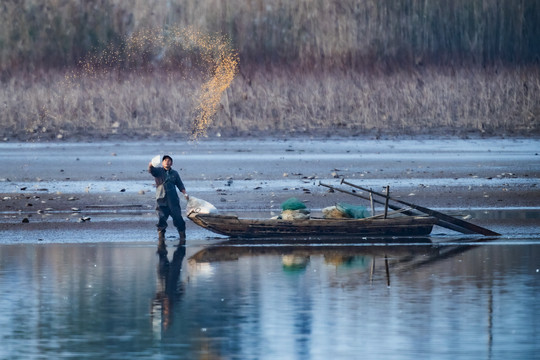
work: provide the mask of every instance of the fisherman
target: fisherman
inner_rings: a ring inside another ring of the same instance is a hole
[[[170,215],[172,217],[174,226],[177,228],[180,240],[179,245],[185,245],[186,240],[185,229],[185,223],[183,219],[178,195],[176,189],[177,188],[182,192],[187,201],[189,198],[178,172],[172,169],[173,159],[168,155],[164,155],[161,163],[163,167],[154,167],[151,161],[148,168],[149,173],[154,176],[156,184],[156,198],[157,204],[156,209],[159,219],[157,224],[159,240],[160,243],[165,241],[165,233],[167,226],[167,220]]]

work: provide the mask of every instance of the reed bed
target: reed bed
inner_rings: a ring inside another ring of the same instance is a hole
[[[229,136],[267,134],[335,134],[348,135],[371,134],[467,134],[471,132],[493,135],[540,135],[540,73],[537,68],[462,68],[451,70],[434,67],[415,72],[373,73],[341,72],[302,73],[298,70],[279,67],[267,68],[263,71],[238,75],[223,96],[208,131],[208,136]],[[66,85],[64,72],[51,71],[12,77],[0,90],[3,110],[0,114],[3,138],[11,138],[45,140],[124,136],[141,138],[166,136],[179,139],[187,139],[193,134],[193,122],[198,116],[195,109],[204,79],[196,77],[188,78],[165,72],[156,72],[143,74],[123,73],[109,73],[99,76],[80,78],[77,86]]]
[[[22,68],[73,66],[95,50],[103,49],[112,44],[119,44],[124,37],[146,28],[193,27],[209,33],[220,33],[231,38],[244,63],[295,63],[304,67],[363,68],[382,63],[391,65],[442,64],[456,65],[464,62],[487,65],[500,61],[513,64],[538,62],[540,55],[540,2],[532,0],[299,0],[292,1],[270,0],[26,0],[4,0],[0,5],[0,71],[6,72]]]
[[[3,138],[44,139],[104,136],[167,136],[186,137],[205,134],[240,135],[260,133],[312,133],[350,135],[368,133],[439,133],[538,134],[540,113],[540,2],[527,0],[301,0],[294,1],[260,0],[5,0],[0,5],[0,122]],[[193,37],[174,33],[192,28],[191,34],[220,34],[212,48],[206,48],[205,35]],[[136,34],[158,34],[151,38]]]

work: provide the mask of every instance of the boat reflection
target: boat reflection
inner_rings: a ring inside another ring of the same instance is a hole
[[[280,256],[282,260],[283,270],[291,272],[300,272],[305,270],[313,257],[322,256],[326,264],[341,268],[353,267],[370,273],[370,282],[373,282],[374,276],[378,268],[386,274],[386,284],[390,286],[390,270],[398,272],[411,270],[444,259],[460,254],[475,247],[477,243],[490,241],[497,238],[477,237],[466,237],[453,239],[449,242],[433,242],[431,238],[425,237],[408,237],[404,238],[383,238],[351,243],[351,239],[340,241],[332,240],[330,245],[327,240],[294,242],[285,243],[280,239],[259,240],[241,239],[227,240],[204,248],[189,257],[188,263],[192,269],[206,264],[225,261],[236,261],[243,257],[262,256]]]
[[[375,241],[353,242],[349,239],[341,241],[335,240],[329,241],[323,240],[299,241],[301,242],[277,240],[260,240],[238,239],[228,240],[206,247],[189,257],[189,262],[202,263],[236,260],[240,257],[246,256],[269,255],[292,256],[303,257],[307,256],[322,255],[336,265],[349,263],[353,257],[392,254],[396,256],[409,256],[415,254],[422,254],[433,251],[433,242],[428,238],[396,238],[386,239],[382,238]]]
[[[232,239],[201,246],[192,243],[187,247],[176,247],[172,259],[165,246],[158,246],[157,291],[152,303],[153,336],[163,344],[175,344],[200,354],[210,354],[216,359],[237,336],[244,338],[246,334],[257,337],[268,327],[279,326],[296,331],[300,339],[307,339],[322,319],[314,315],[326,304],[315,301],[315,293],[321,293],[324,298],[331,297],[337,289],[346,289],[341,295],[351,293],[357,296],[365,290],[353,291],[368,283],[378,285],[370,289],[375,294],[387,294],[385,286],[393,285],[397,295],[418,278],[432,273],[432,265],[439,261],[461,254],[495,238],[456,238],[439,241],[433,238],[407,238],[381,239],[352,243],[350,239],[341,243],[318,241],[295,243],[283,243],[283,238],[261,241]],[[276,303],[281,304],[290,317],[285,322],[264,320],[269,308],[273,308]],[[309,354],[306,343],[298,341],[298,354]],[[197,324],[196,338],[193,338],[192,324]],[[245,324],[259,321],[253,329]],[[423,267],[422,271],[414,272]]]

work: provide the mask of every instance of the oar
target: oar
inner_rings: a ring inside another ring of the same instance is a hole
[[[388,198],[391,200],[410,207],[417,210],[429,215],[435,217],[444,222],[456,225],[462,228],[467,229],[473,232],[488,236],[499,236],[501,235],[490,230],[477,225],[471,223],[448,215],[428,208],[417,205],[401,200],[389,197]],[[378,196],[387,197],[386,195],[351,183],[346,181],[342,179],[341,183],[354,187],[361,190],[370,192]],[[440,223],[441,226],[444,223]]]
[[[477,233],[477,232],[451,223],[438,218],[437,225],[465,234],[473,234]],[[361,198],[366,200],[370,200],[369,198],[352,192],[340,189],[336,187],[319,182],[319,185],[344,193]],[[413,216],[417,216],[421,214],[408,210],[402,212],[407,215]],[[388,207],[394,210],[403,210],[398,206],[393,205],[388,203]],[[386,205],[385,202],[374,199],[373,198],[373,202],[380,204]]]

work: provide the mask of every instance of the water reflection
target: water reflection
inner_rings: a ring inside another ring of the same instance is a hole
[[[157,285],[157,291],[154,299],[152,302],[152,309],[151,314],[153,322],[154,335],[158,338],[161,338],[162,334],[168,330],[173,320],[173,316],[174,308],[181,299],[185,289],[184,285],[180,280],[180,276],[182,267],[182,263],[186,254],[186,250],[185,246],[177,246],[173,254],[172,261],[169,261],[167,247],[164,242],[159,242],[157,252],[159,259],[157,269],[158,278]]]
[[[355,358],[359,357],[415,359],[420,358],[454,359],[459,358],[502,359],[510,352],[517,358],[533,358],[537,352],[537,324],[540,319],[540,306],[536,298],[540,288],[539,273],[540,239],[514,244],[508,239],[494,241],[484,238],[405,239],[398,245],[383,242],[358,244],[294,243],[224,241],[214,244],[194,240],[188,247],[158,246],[151,244],[97,244],[0,245],[0,358],[165,358],[215,358],[262,359]]]
[[[290,300],[281,304],[281,308],[291,315],[282,325],[281,332],[293,334],[294,342],[294,358],[309,358],[310,350],[317,347],[312,338],[320,329],[321,314],[316,314],[322,310],[321,302],[313,288],[313,271],[320,269],[321,259],[324,265],[334,267],[337,276],[329,278],[330,288],[318,294],[325,296],[341,289],[356,291],[362,288],[362,274],[365,274],[364,283],[391,286],[391,274],[398,277],[404,274],[417,272],[426,274],[421,268],[433,269],[435,264],[464,254],[480,245],[498,239],[484,237],[452,239],[452,245],[433,243],[430,238],[394,239],[404,245],[391,245],[387,243],[367,244],[361,246],[349,244],[333,245],[323,244],[295,244],[283,245],[270,242],[256,243],[249,240],[229,240],[203,248],[189,257],[188,263],[191,267],[212,266],[222,267],[224,263],[257,263],[276,257],[281,259],[281,270],[295,287],[293,299],[290,292],[284,298]],[[488,338],[487,347],[488,358],[491,358],[493,343],[493,295],[490,289],[487,294],[488,306],[483,308],[488,321],[488,326],[485,330]],[[363,310],[366,322],[360,321],[357,326],[362,323],[375,329],[384,321],[395,322],[399,317],[392,319],[381,318],[374,323],[365,312],[370,312],[369,308]],[[420,300],[426,296],[409,281],[410,290],[403,290],[398,283],[398,292],[404,291],[404,302],[415,293]],[[388,303],[383,293],[379,293],[381,303]],[[351,308],[350,316],[357,318],[356,309]],[[380,313],[377,305],[373,303],[370,308]],[[348,331],[358,332],[356,328],[347,326]],[[260,334],[265,329],[258,329],[254,334]],[[254,313],[250,317],[265,317]],[[412,314],[412,320],[417,321],[416,316]],[[262,303],[269,301],[260,299]],[[244,268],[239,264],[237,268]]]
[[[243,257],[266,256],[281,256],[282,268],[284,272],[295,273],[305,272],[313,258],[322,257],[325,265],[333,265],[337,269],[354,269],[358,272],[369,273],[369,280],[372,285],[376,273],[384,273],[386,284],[390,286],[390,270],[398,272],[410,271],[460,254],[475,248],[475,244],[485,243],[498,239],[497,237],[467,237],[452,239],[451,245],[442,246],[427,237],[423,238],[401,238],[381,239],[374,243],[364,240],[359,244],[351,244],[349,239],[341,241],[335,239],[330,246],[327,240],[283,244],[275,240],[245,239],[227,240],[204,248],[189,257],[188,263],[194,268],[207,264],[226,261],[236,261]]]

